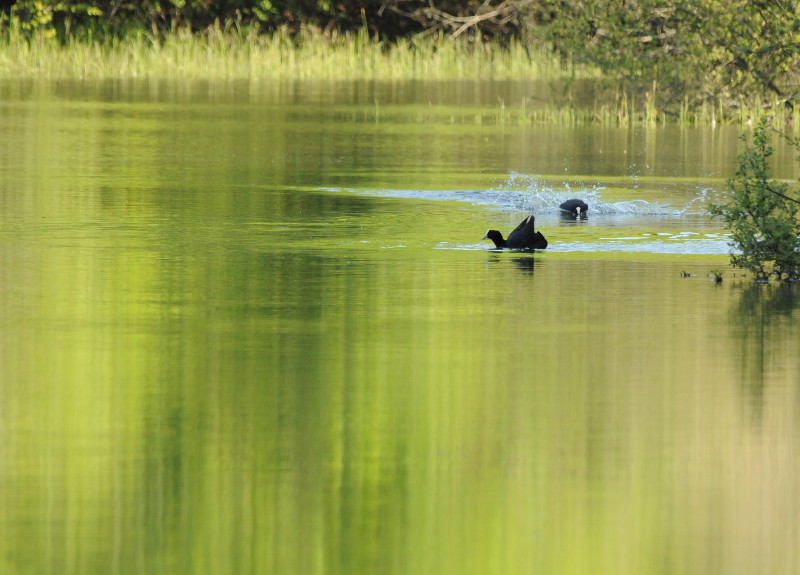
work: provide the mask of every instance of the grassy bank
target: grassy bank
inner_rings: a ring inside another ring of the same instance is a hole
[[[0,40],[0,79],[34,78],[212,80],[380,80],[523,79],[556,80],[601,78],[595,69],[562,66],[557,57],[545,49],[531,50],[518,41],[502,47],[498,42],[473,43],[465,39],[452,40],[441,36],[422,37],[396,43],[386,43],[362,33],[325,34],[311,29],[296,37],[284,32],[265,35],[231,26],[213,27],[201,34],[180,30],[156,35],[140,31],[102,41],[69,39],[65,44],[43,34],[30,37],[7,29]],[[758,103],[732,112],[729,107],[705,104],[694,107],[688,99],[666,111],[656,104],[658,88],[655,84],[645,94],[634,95],[621,88],[603,92],[590,104],[577,104],[570,94],[563,94],[560,102],[508,105],[500,104],[497,109],[474,116],[476,122],[504,124],[613,125],[681,123],[687,125],[750,124],[764,115],[773,115],[779,125],[800,129],[800,120],[777,103],[770,107]]]

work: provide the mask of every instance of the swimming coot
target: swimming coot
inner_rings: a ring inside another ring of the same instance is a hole
[[[548,243],[544,236],[539,232],[534,230],[534,216],[530,215],[521,222],[509,235],[507,239],[504,239],[500,231],[494,230],[488,230],[483,239],[491,239],[494,243],[496,248],[500,249],[504,248],[515,249],[545,249]]]
[[[560,204],[560,209],[564,212],[566,212],[575,216],[580,216],[586,213],[589,208],[586,203],[579,199],[570,199]]]

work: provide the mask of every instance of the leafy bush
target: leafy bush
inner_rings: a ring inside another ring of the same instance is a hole
[[[770,172],[769,159],[774,150],[769,141],[774,131],[767,119],[762,119],[754,130],[753,141],[738,158],[738,168],[734,177],[727,181],[731,192],[730,200],[724,204],[712,204],[708,207],[713,215],[722,217],[732,233],[732,245],[731,264],[749,270],[759,280],[765,281],[773,277],[780,280],[800,281],[800,221],[797,216],[800,209],[800,194],[786,183],[773,180]],[[798,140],[790,140],[796,148],[800,148]]]

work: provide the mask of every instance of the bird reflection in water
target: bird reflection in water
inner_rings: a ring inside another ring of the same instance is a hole
[[[526,257],[522,258],[513,258],[512,260],[516,265],[520,271],[526,274],[533,275],[535,266],[535,259],[532,257]]]

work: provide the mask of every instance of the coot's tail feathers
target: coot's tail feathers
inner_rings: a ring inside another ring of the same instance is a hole
[[[518,249],[526,247],[530,240],[534,236],[535,232],[534,227],[535,219],[533,215],[530,215],[523,220],[509,235],[506,241],[507,246],[514,249]]]
[[[520,230],[525,228],[529,226],[532,227],[534,226],[535,218],[533,215],[529,215],[529,216],[522,220],[515,230],[514,231]]]
[[[542,234],[534,230],[535,219],[533,215],[530,215],[521,222],[509,236],[506,241],[507,248],[516,249],[545,249],[547,246],[547,241]]]
[[[535,234],[531,247],[533,249],[546,249],[548,245],[548,241],[546,239],[538,230]]]
[[[519,250],[522,249],[545,249],[548,243],[542,234],[534,229],[535,218],[532,214],[523,220],[509,235],[507,239],[504,240],[501,233],[496,230],[489,230],[484,237],[484,239],[490,239],[495,243],[495,247],[499,249],[506,248]]]

